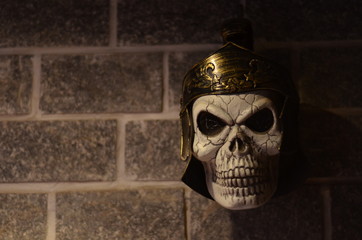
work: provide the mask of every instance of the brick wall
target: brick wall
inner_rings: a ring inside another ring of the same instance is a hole
[[[306,184],[290,194],[273,199],[261,208],[245,211],[229,211],[193,192],[179,181],[185,166],[179,159],[179,142],[178,107],[183,75],[196,62],[220,47],[219,27],[223,20],[237,15],[239,0],[228,1],[128,0],[10,1],[0,0],[0,239],[12,240],[111,239],[186,239],[190,240],[235,239],[360,239],[362,235],[362,187],[361,141],[362,107],[361,88],[362,36],[361,1],[312,1],[244,0],[245,13],[254,25],[256,51],[282,64],[291,71],[303,103],[301,115],[301,145],[312,166]]]

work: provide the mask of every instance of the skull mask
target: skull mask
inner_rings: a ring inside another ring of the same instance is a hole
[[[278,158],[282,135],[277,110],[272,100],[264,90],[252,93],[232,95],[213,95],[200,97],[194,102],[192,111],[194,131],[193,152],[194,156],[202,162],[205,170],[207,188],[212,197],[220,204],[229,209],[245,209],[258,207],[266,202],[274,194],[277,184]]]
[[[204,196],[214,200],[226,208],[233,209],[246,209],[258,207],[277,194],[282,194],[289,191],[302,181],[303,176],[299,177],[294,169],[301,169],[300,165],[301,159],[296,135],[299,99],[289,76],[282,67],[237,45],[232,42],[228,42],[220,49],[194,66],[186,75],[183,82],[180,117],[182,126],[181,147],[181,159],[189,162],[182,178],[183,182],[196,191]]]

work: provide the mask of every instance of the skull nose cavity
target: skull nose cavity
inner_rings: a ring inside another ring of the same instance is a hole
[[[241,138],[237,137],[233,139],[230,144],[229,147],[230,152],[235,153],[233,152],[239,153],[243,153],[247,151],[247,146]]]

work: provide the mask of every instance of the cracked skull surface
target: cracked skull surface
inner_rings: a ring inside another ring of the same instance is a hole
[[[209,95],[200,97],[194,102],[192,110],[193,124],[195,133],[193,143],[193,155],[202,162],[205,170],[207,187],[214,200],[224,207],[233,210],[254,208],[263,204],[271,198],[276,189],[277,185],[279,151],[282,139],[282,134],[278,111],[274,103],[273,98],[267,91],[258,91],[244,94],[224,95]]]

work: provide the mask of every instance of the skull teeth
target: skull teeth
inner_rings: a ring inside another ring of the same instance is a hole
[[[261,184],[259,185],[246,187],[242,188],[238,188],[226,187],[223,189],[223,195],[233,195],[239,197],[244,197],[252,195],[258,195],[265,194],[268,190],[268,185],[266,184]]]
[[[250,168],[238,167],[236,168],[225,171],[220,172],[216,171],[214,177],[213,181],[221,186],[225,187],[236,188],[242,188],[255,187],[255,189],[249,190],[252,195],[257,192],[261,192],[261,185],[267,182],[267,171],[262,168]]]
[[[219,169],[219,171],[227,171],[234,168],[236,166],[240,168],[244,168],[244,170],[248,169],[252,170],[255,169],[262,168],[262,164],[260,159],[256,159],[251,156],[252,155],[247,155],[243,157],[234,157],[236,156],[229,157],[225,155],[225,156],[220,159],[216,159],[216,169]]]
[[[213,176],[212,174],[213,181],[218,187],[222,196],[226,198],[229,196],[240,197],[244,197],[245,202],[247,196],[258,196],[258,201],[265,196],[271,191],[270,181],[272,180],[268,168],[261,159],[253,158],[250,154],[240,158],[234,157],[226,158],[228,157],[223,158],[223,162],[216,159],[215,167],[213,169]]]
[[[243,178],[224,178],[226,179],[221,178],[217,178],[215,182],[220,185],[226,187],[243,188],[251,186],[257,186],[266,182],[266,181],[259,177],[247,177]]]
[[[216,176],[216,178],[226,179],[229,178],[240,178],[249,177],[266,176],[266,169],[257,168],[259,169],[252,168],[236,167],[238,168],[231,169],[227,171],[220,171],[222,172],[217,171],[215,172]]]

